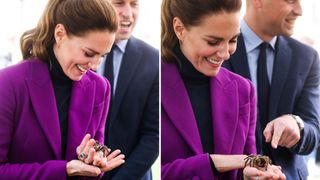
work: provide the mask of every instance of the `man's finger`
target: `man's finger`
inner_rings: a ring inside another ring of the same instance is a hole
[[[269,122],[271,123],[268,123],[265,129],[264,128],[263,134],[265,137],[267,143],[271,141],[273,128],[273,122]]]
[[[292,147],[296,144],[298,143],[299,139],[292,139],[289,141],[288,142],[286,145],[287,148],[291,148]]]
[[[280,125],[279,126],[275,126],[274,129],[272,138],[271,143],[272,147],[275,149],[277,148],[279,141],[283,133],[284,129],[284,127]]]

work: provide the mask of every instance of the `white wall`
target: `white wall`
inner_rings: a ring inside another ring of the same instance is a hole
[[[0,1],[0,22],[1,26],[0,31],[0,56],[8,51],[12,53],[13,64],[21,60],[21,56],[19,44],[19,38],[23,32],[36,26],[39,19],[46,5],[47,1],[43,0],[11,0],[7,1]],[[135,30],[133,34],[137,37],[142,39],[158,49],[160,48],[160,8],[161,0],[140,0],[140,12],[138,22]],[[0,62],[0,69],[2,68]]]

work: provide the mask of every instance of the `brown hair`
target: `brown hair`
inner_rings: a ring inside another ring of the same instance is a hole
[[[60,23],[64,25],[67,34],[70,35],[81,36],[90,31],[99,30],[107,30],[111,32],[117,32],[118,24],[117,14],[113,7],[108,0],[49,0],[43,14],[36,27],[23,33],[20,39],[20,46],[23,58],[23,59],[27,59],[31,57],[36,57],[44,61],[48,61],[48,47],[51,47],[55,43],[54,34],[55,26]]]
[[[182,22],[186,28],[200,24],[202,18],[207,15],[222,12],[222,11],[229,12],[235,12],[240,10],[242,2],[241,0],[163,0],[161,10],[162,8],[161,17],[161,57],[163,61],[168,62],[176,62],[176,57],[173,51],[174,48],[178,42],[178,39],[175,34],[173,27],[173,18],[178,17]]]

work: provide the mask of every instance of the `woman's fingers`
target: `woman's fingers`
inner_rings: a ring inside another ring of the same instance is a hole
[[[281,170],[281,167],[279,166],[273,165],[271,166],[270,167],[270,171],[272,171],[275,176],[273,177],[274,179],[285,180],[286,178],[284,174]]]
[[[253,167],[246,166],[243,171],[244,179],[246,180],[250,180],[256,177],[262,176],[264,173],[261,171]]]
[[[104,172],[109,171],[123,164],[124,162],[125,164],[125,159],[124,161],[125,156],[122,154],[119,155],[111,159],[109,160],[111,161],[108,160],[105,166],[101,167],[101,171]]]
[[[95,177],[101,174],[101,170],[97,167],[90,165],[86,164],[83,162],[79,160],[73,160],[68,162],[66,167],[67,175],[70,176],[90,176]]]
[[[83,139],[80,145],[77,147],[76,152],[78,156],[81,152],[83,152],[84,149],[91,136],[90,134],[86,134]]]
[[[118,149],[114,151],[107,156],[107,161],[109,161],[114,158],[122,152]]]
[[[94,157],[96,153],[94,149],[92,148],[90,148],[88,153],[88,157],[85,159],[84,160],[85,163],[88,164],[92,164]]]
[[[120,161],[123,160],[124,160],[125,156],[126,155],[121,154],[112,159],[106,162],[111,164],[120,160]]]
[[[122,154],[119,154],[122,152],[118,149],[116,150],[111,153],[110,152],[111,150],[105,146],[104,145],[105,149],[100,150],[94,149],[94,147],[96,142],[94,139],[90,139],[90,135],[88,133],[83,139],[81,143],[77,148],[77,152],[79,160],[83,161],[84,163],[89,164],[100,167],[105,171],[108,171],[124,163],[124,158],[126,157]]]
[[[106,155],[105,157],[102,151],[97,151],[99,152],[96,152],[94,157],[93,160],[93,165],[101,167],[104,167],[106,165],[107,161]]]
[[[92,162],[93,158],[93,153],[95,152],[94,149],[92,148],[94,143],[95,143],[95,140],[93,139],[89,139],[91,140],[88,140],[85,146],[80,153],[80,155],[78,155],[78,159],[85,162],[85,163],[90,164]],[[87,158],[91,157],[90,158],[90,159]],[[92,149],[93,149],[93,151],[91,150]]]

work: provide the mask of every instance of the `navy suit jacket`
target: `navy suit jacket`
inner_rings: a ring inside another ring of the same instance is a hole
[[[320,104],[319,95],[320,69],[319,56],[315,50],[289,37],[279,36],[277,40],[276,49],[275,60],[273,69],[271,89],[269,102],[269,121],[285,114],[294,114],[299,116],[304,120],[305,127],[300,140],[297,145],[290,149],[279,147],[271,152],[274,159],[274,163],[281,166],[288,180],[295,179],[306,179],[308,175],[307,167],[302,155],[308,154],[317,147],[320,133],[319,126],[319,116]],[[251,78],[250,75],[246,51],[244,41],[241,35],[238,40],[238,48],[234,55],[222,65],[226,68],[247,78]],[[260,128],[260,122],[257,120],[256,137],[257,145],[262,142],[262,135],[263,129]],[[259,150],[257,146],[257,152]]]
[[[147,44],[137,38],[131,37],[128,42],[122,61],[119,74],[116,91],[112,101],[111,113],[108,114],[106,131],[105,138],[107,146],[113,150],[118,148],[126,156],[126,160],[125,164],[106,174],[104,178],[121,179],[151,179],[151,173],[150,168],[156,159],[159,153],[159,51]]]

